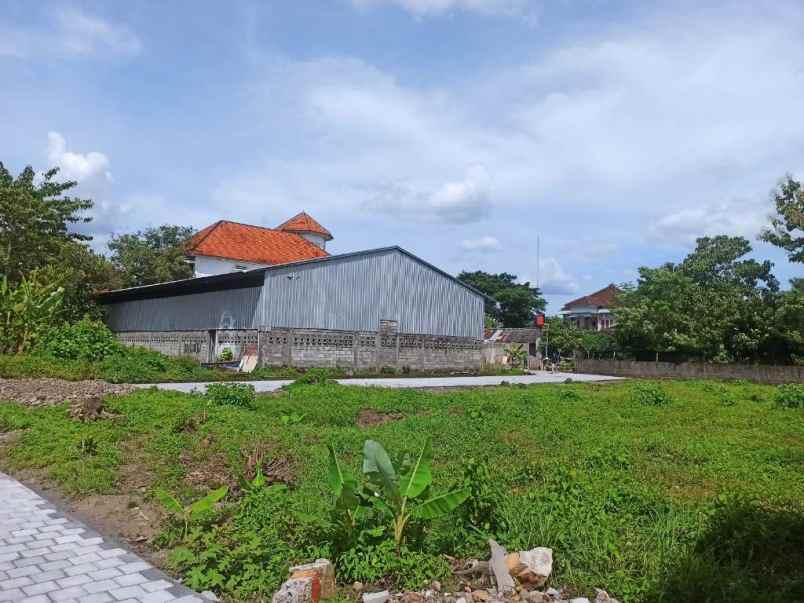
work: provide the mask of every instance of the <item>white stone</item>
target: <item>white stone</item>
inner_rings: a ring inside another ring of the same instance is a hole
[[[390,596],[389,591],[385,590],[380,592],[368,593],[364,593],[362,596],[363,603],[385,603],[389,600]]]

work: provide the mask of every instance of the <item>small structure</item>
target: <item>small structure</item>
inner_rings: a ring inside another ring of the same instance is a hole
[[[185,248],[189,261],[194,265],[194,276],[200,277],[265,267],[318,258],[327,257],[326,243],[334,238],[332,234],[304,211],[276,227],[270,228],[221,220],[201,230],[189,240]]]
[[[540,347],[542,328],[507,328],[485,329],[482,355],[483,365],[498,365],[517,366],[530,369],[537,370],[542,368],[542,356]]]
[[[573,300],[565,304],[560,313],[565,320],[582,329],[601,331],[613,327],[616,322],[611,310],[616,304],[616,299],[620,291],[613,283],[594,293]]]
[[[331,256],[299,234],[282,232],[321,252],[321,257],[258,268],[100,293],[97,300],[108,308],[106,322],[122,343],[152,348],[170,355],[190,356],[204,363],[216,360],[226,348],[235,362],[247,351],[256,349],[259,366],[337,367],[354,370],[470,370],[480,368],[485,294],[397,246]],[[196,242],[196,249],[206,250],[204,241]],[[217,227],[205,239],[214,239]]]

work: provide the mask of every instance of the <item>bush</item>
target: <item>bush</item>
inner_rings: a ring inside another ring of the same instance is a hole
[[[222,350],[218,356],[219,361],[224,362],[229,362],[234,359],[234,355],[232,349],[227,347],[222,349]]]
[[[313,368],[304,373],[303,375],[294,381],[294,385],[310,385],[331,383],[333,380],[333,372],[327,369]]]
[[[122,346],[104,323],[86,317],[76,323],[66,324],[53,330],[39,346],[37,351],[59,359],[98,361],[121,354],[123,350]]]
[[[409,589],[414,590],[424,588],[434,579],[444,581],[452,574],[449,565],[442,556],[411,550],[403,545],[398,556],[392,540],[386,540],[378,544],[359,545],[342,553],[338,558],[336,564],[338,578],[346,583],[357,581],[368,583],[381,583],[395,589]]]
[[[788,384],[776,386],[775,401],[777,406],[787,408],[804,408],[804,385],[800,384]]]
[[[55,283],[45,283],[39,273],[34,272],[27,278],[23,277],[20,283],[15,286],[10,285],[5,275],[0,280],[0,354],[16,354],[25,353],[36,347],[60,322],[64,290]]]
[[[218,383],[214,383],[207,386],[206,395],[207,400],[216,405],[229,405],[246,408],[254,408],[256,400],[256,395],[254,386],[249,384],[239,383],[228,384]]]
[[[654,406],[663,406],[671,403],[671,397],[662,387],[654,383],[647,382],[643,383],[637,383],[632,387],[631,396],[632,401],[643,405]]]

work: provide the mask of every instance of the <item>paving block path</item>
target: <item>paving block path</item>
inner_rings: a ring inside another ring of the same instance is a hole
[[[104,538],[83,524],[68,517],[45,499],[12,478],[0,472],[0,602],[21,601],[32,603],[71,602],[99,603],[123,601],[127,602],[160,603],[167,601],[186,603],[202,603],[207,599],[183,586],[137,556]]]

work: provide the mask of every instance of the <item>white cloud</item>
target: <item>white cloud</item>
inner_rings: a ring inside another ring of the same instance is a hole
[[[465,239],[460,243],[461,248],[467,251],[488,252],[494,252],[502,250],[502,246],[498,239],[489,235],[485,235],[475,239]]]
[[[538,279],[534,277],[528,279],[534,286],[538,281],[540,290],[546,295],[570,295],[576,293],[579,288],[576,278],[567,272],[562,266],[557,259],[550,257],[546,258],[542,258]]]
[[[768,216],[771,204],[754,201],[734,200],[729,202],[705,204],[684,208],[665,214],[652,227],[650,233],[653,238],[675,244],[687,245],[695,242],[696,238],[722,234],[737,235],[753,239],[768,222]]]
[[[40,56],[61,58],[91,56],[131,56],[139,54],[142,49],[142,44],[138,36],[126,26],[115,24],[99,17],[82,12],[76,9],[63,9],[46,13],[46,25],[39,28],[15,28],[7,26],[0,26],[0,55],[21,58]]]
[[[111,182],[112,178],[109,168],[109,159],[105,154],[93,151],[84,154],[68,151],[65,138],[59,133],[51,131],[48,135],[47,154],[49,167],[60,167],[60,177],[64,180],[75,180],[82,183],[99,179]]]
[[[455,10],[459,10],[486,15],[518,15],[524,13],[528,7],[528,0],[352,0],[353,4],[360,8],[372,7],[385,4],[395,5],[417,16],[441,15]]]
[[[460,180],[446,182],[430,191],[415,190],[408,186],[396,184],[384,187],[365,203],[364,207],[370,210],[397,216],[404,216],[419,221],[440,222],[456,224],[464,224],[478,221],[490,214],[491,205],[489,176],[483,167],[474,167]]]

